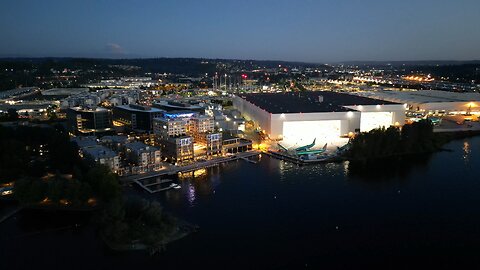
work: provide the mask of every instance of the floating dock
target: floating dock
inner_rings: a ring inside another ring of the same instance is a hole
[[[191,164],[180,166],[171,166],[170,168],[159,171],[157,171],[141,174],[132,175],[120,177],[120,181],[125,184],[133,182],[138,184],[142,186],[144,180],[152,179],[160,177],[165,177],[177,175],[179,173],[183,173],[192,172],[197,170],[209,168],[218,166],[223,163],[225,163],[236,160],[241,159],[251,163],[255,163],[257,162],[248,158],[258,156],[261,152],[254,150],[252,151],[238,153],[232,156],[226,157],[222,157],[204,161],[202,162],[195,162]]]
[[[172,179],[151,178],[147,179],[135,180],[134,182],[149,193],[154,193],[167,190],[173,188],[171,185],[167,186],[164,185],[168,183],[173,183]]]
[[[266,154],[272,157],[289,162],[299,165],[312,164],[323,163],[334,162],[343,160],[341,156],[339,155],[328,155],[322,156],[316,159],[305,160],[285,153],[272,151],[268,150],[270,151],[263,152]]]

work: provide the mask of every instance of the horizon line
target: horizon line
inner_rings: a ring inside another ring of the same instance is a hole
[[[260,61],[281,62],[294,63],[317,64],[323,65],[328,64],[358,63],[384,63],[419,62],[480,62],[480,58],[478,59],[461,60],[457,59],[452,59],[408,60],[349,60],[335,61],[313,62],[298,60],[290,60],[268,59],[255,59],[227,58],[219,58],[197,57],[180,57],[160,56],[140,57],[142,56],[134,57],[109,57],[101,56],[103,57],[89,56],[0,56],[0,60],[11,59],[56,59],[80,59],[103,60],[137,60],[160,59],[187,59],[210,60],[217,60],[240,61]]]

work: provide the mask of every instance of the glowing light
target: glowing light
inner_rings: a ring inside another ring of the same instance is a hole
[[[393,124],[392,123],[393,115],[391,112],[365,112],[361,114],[360,129],[360,131],[365,132],[367,132],[373,129],[381,127],[388,127]]]
[[[201,175],[206,175],[207,173],[207,171],[204,167],[203,169],[195,170],[194,173],[193,172],[195,178],[198,177],[203,176]]]
[[[340,136],[341,120],[322,120],[320,121],[297,121],[289,122],[291,121],[284,122],[283,127],[283,142],[288,145],[295,145],[300,146],[310,144],[315,138],[318,145],[319,142],[328,143],[338,140]]]
[[[95,198],[89,198],[87,202],[89,205],[96,205],[97,201]]]
[[[381,109],[381,105],[376,105],[376,109]]]
[[[347,117],[352,118],[353,116],[353,112],[349,111],[348,113],[347,111]]]

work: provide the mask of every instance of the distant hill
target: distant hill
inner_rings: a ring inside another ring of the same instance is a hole
[[[409,66],[433,66],[458,65],[473,64],[477,65],[480,64],[480,60],[459,61],[455,60],[423,60],[421,61],[347,61],[339,62],[339,64],[352,65],[357,65],[380,66],[388,65],[399,66],[404,65]]]
[[[313,67],[324,66],[321,64],[268,60],[248,60],[226,59],[187,58],[148,58],[126,59],[86,58],[62,58],[64,57],[26,58],[22,57],[18,58],[10,58],[0,58],[0,62],[20,62],[36,64],[48,63],[56,63],[78,65],[92,64],[109,65],[129,65],[141,67],[145,72],[168,73],[172,73],[190,75],[196,75],[213,72],[217,69],[223,69],[216,64],[228,64],[247,69],[254,69],[257,67],[274,68],[280,65],[286,67]]]

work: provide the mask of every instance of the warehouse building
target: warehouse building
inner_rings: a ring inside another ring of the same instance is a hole
[[[459,92],[454,92],[435,90],[421,90],[417,91],[413,90],[406,90],[402,91],[377,91],[359,92],[358,95],[375,99],[407,104],[409,109],[415,111],[423,111],[428,113],[449,112],[457,112],[461,113],[470,112],[480,112],[480,93],[472,92],[467,93]]]
[[[325,144],[340,146],[346,142],[344,138],[355,132],[369,131],[382,126],[387,127],[393,125],[403,125],[405,121],[405,105],[387,101],[381,101],[369,98],[342,93],[326,91],[316,92],[309,91],[305,92],[268,93],[254,94],[245,94],[234,97],[234,105],[247,119],[251,120],[272,139],[281,140],[289,146],[309,144],[316,139],[317,146]]]

